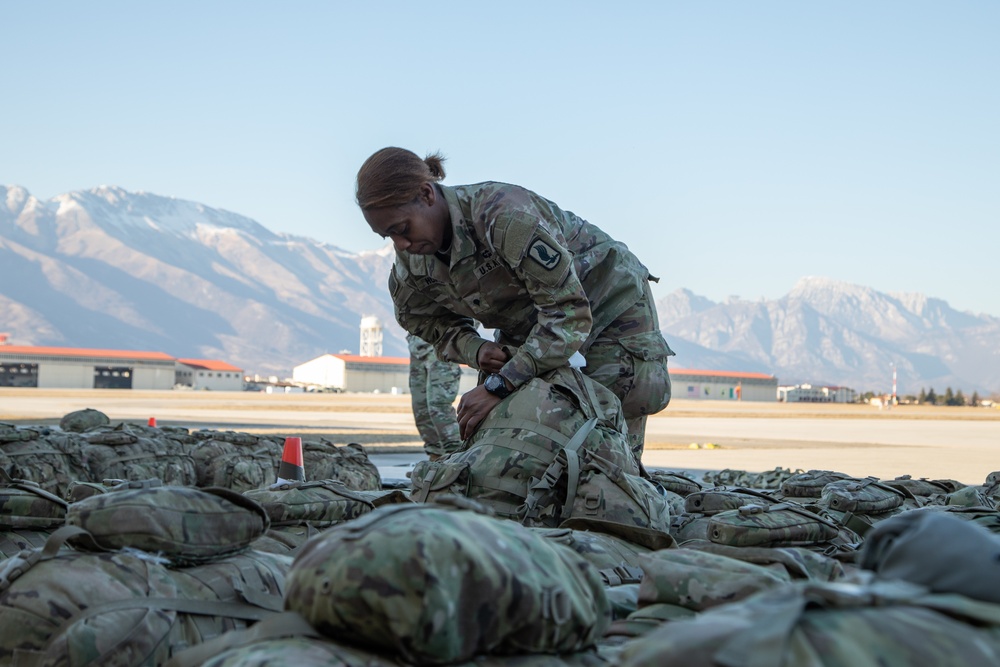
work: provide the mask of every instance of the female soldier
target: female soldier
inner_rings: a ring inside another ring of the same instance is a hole
[[[389,281],[396,317],[403,329],[433,344],[441,358],[467,364],[489,374],[483,383],[463,396],[457,410],[462,439],[469,437],[488,412],[513,390],[540,373],[566,364],[577,351],[587,360],[583,372],[620,397],[636,459],[641,456],[646,416],[664,408],[671,398],[667,359],[672,353],[661,334],[648,280],[656,280],[623,243],[614,240],[601,229],[521,186],[492,182],[461,186],[444,186],[443,156],[434,153],[423,160],[408,150],[388,146],[367,159],[357,174],[356,199],[371,230],[394,243],[397,256]],[[480,337],[474,319],[496,331],[497,343]]]

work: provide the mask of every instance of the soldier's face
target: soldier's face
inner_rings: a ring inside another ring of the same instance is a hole
[[[405,252],[418,255],[431,255],[450,244],[450,216],[444,199],[432,184],[428,183],[421,188],[421,192],[414,201],[402,206],[365,210],[363,214],[371,229],[382,237],[391,239],[397,252]]]

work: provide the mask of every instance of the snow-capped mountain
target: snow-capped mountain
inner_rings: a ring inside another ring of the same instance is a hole
[[[69,193],[42,202],[19,186],[0,187],[0,328],[14,344],[162,351],[177,357],[219,358],[259,374],[287,376],[293,367],[327,352],[358,351],[360,317],[373,314],[384,322],[384,354],[406,356],[404,333],[395,323],[385,282],[394,256],[390,244],[373,252],[353,253],[307,238],[272,232],[249,218],[193,202],[108,187]],[[720,304],[681,288],[657,302],[660,321],[679,367],[767,372],[784,384],[804,382],[850,386],[860,391],[890,389],[892,366],[898,371],[899,393],[918,393],[922,386],[985,392],[1000,391],[1000,318],[955,311],[946,302],[916,294],[886,294],[867,287],[805,277],[782,299],[754,302],[732,299]]]
[[[360,317],[375,314],[385,325],[384,353],[406,355],[404,335],[394,321],[385,283],[393,257],[391,246],[358,255],[307,238],[274,233],[249,218],[189,201],[107,187],[61,195],[42,202],[20,187],[0,187],[0,330],[11,333],[11,343],[20,344],[162,351],[177,357],[220,358],[255,373],[289,375],[292,367],[324,353],[358,349]]]
[[[738,299],[719,304],[680,289],[658,301],[662,329],[673,347],[677,348],[676,364],[687,367],[765,371],[777,375],[781,384],[810,383],[849,386],[858,390],[890,391],[893,371],[895,367],[899,393],[919,393],[919,389],[933,387],[939,392],[948,386],[968,392],[990,392],[1000,389],[1000,318],[956,311],[943,301],[918,294],[889,294],[866,287],[815,277],[802,278],[786,296],[776,300],[751,302]]]

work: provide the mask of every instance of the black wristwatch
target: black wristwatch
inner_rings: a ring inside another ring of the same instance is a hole
[[[502,399],[507,397],[513,392],[506,387],[505,379],[497,373],[492,373],[486,377],[483,385],[488,392]]]

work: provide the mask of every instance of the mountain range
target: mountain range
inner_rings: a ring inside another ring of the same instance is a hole
[[[107,186],[64,194],[42,202],[19,186],[0,186],[0,330],[9,333],[12,344],[161,351],[176,357],[218,358],[260,375],[290,376],[292,367],[329,352],[358,352],[361,316],[374,315],[384,323],[384,355],[406,356],[405,334],[394,321],[385,281],[394,256],[391,245],[370,252],[354,253],[304,237],[273,232],[249,218],[194,202]],[[755,371],[776,375],[781,384],[831,384],[865,390],[890,391],[893,368],[898,374],[899,393],[916,393],[923,387],[985,392],[1000,390],[1000,318],[957,311],[941,300],[917,294],[891,294],[856,285],[811,277],[800,280],[788,295],[776,300],[714,302],[681,288],[656,301],[663,332],[677,355],[671,363],[684,368]]]

